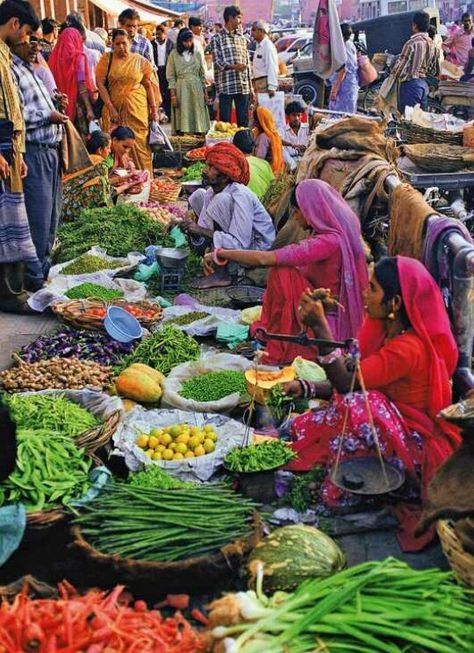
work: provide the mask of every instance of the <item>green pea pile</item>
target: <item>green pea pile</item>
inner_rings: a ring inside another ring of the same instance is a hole
[[[68,275],[77,275],[91,273],[107,269],[115,269],[122,266],[122,262],[107,260],[98,256],[88,254],[84,254],[61,269],[61,274]]]
[[[193,311],[188,313],[178,316],[167,321],[168,324],[172,324],[176,326],[184,326],[196,321],[205,318],[210,314],[202,311]]]
[[[182,397],[201,402],[216,401],[238,392],[242,397],[247,391],[244,372],[228,370],[229,371],[221,371],[211,372],[195,377],[184,382],[180,394]]]

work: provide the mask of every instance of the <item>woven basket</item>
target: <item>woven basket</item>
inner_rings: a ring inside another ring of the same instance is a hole
[[[174,150],[183,153],[183,154],[192,149],[195,149],[204,145],[205,145],[205,136],[184,135],[182,136],[170,136],[170,142]]]
[[[410,144],[425,143],[434,144],[434,143],[454,145],[462,145],[463,141],[463,134],[446,131],[437,130],[432,128],[423,127],[408,121],[402,119],[399,126],[401,139],[405,142]]]
[[[259,513],[254,511],[253,530],[245,541],[237,541],[224,546],[215,554],[172,562],[154,562],[124,559],[116,555],[102,554],[89,544],[83,537],[79,525],[74,525],[71,530],[73,545],[93,568],[83,573],[93,573],[94,578],[100,578],[100,582],[107,585],[125,584],[129,590],[143,597],[150,595],[173,593],[203,594],[209,592],[209,588],[224,587],[236,575],[246,556],[258,543],[263,535],[263,524]]]
[[[172,203],[178,200],[181,190],[181,184],[176,183],[174,189],[170,188],[169,190],[161,189],[160,190],[156,189],[152,186],[150,191],[149,200],[155,202],[166,204]]]
[[[454,172],[468,168],[474,168],[474,150],[470,148],[466,148],[459,146],[443,144],[432,144],[421,144],[405,145],[403,149],[407,157],[421,169],[436,173],[449,172]]]
[[[56,303],[52,308],[56,315],[65,322],[77,328],[83,328],[93,330],[98,330],[103,329],[104,318],[86,314],[88,310],[96,308],[106,308],[111,305],[122,307],[131,304],[146,311],[154,310],[155,314],[152,318],[139,318],[140,324],[148,329],[162,319],[163,315],[163,311],[161,307],[151,302],[143,301],[128,302],[123,299],[119,299],[107,301],[96,299],[81,299]]]
[[[455,532],[450,522],[446,520],[439,520],[437,523],[437,530],[441,543],[443,551],[449,562],[451,569],[459,580],[466,585],[470,587],[474,587],[474,556],[464,550],[461,542]]]

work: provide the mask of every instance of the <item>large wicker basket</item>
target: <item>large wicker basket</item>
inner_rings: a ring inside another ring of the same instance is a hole
[[[78,525],[74,525],[71,530],[73,545],[85,559],[85,574],[92,573],[102,586],[126,585],[132,592],[145,598],[159,594],[175,593],[206,594],[210,589],[223,588],[235,577],[245,558],[258,543],[263,535],[263,524],[259,513],[255,511],[252,532],[246,540],[235,541],[224,546],[215,554],[172,562],[154,562],[124,559],[116,555],[103,554],[98,551],[85,540]]]
[[[127,305],[133,305],[145,311],[153,311],[153,317],[144,317],[137,318],[142,326],[149,328],[163,318],[163,309],[157,304],[146,301],[140,301],[128,302],[123,299],[119,299],[107,301],[96,299],[80,299],[63,302],[59,302],[53,305],[53,310],[56,315],[65,322],[77,328],[84,328],[92,330],[99,330],[103,328],[104,318],[88,314],[91,309],[104,308],[111,305],[123,307]]]
[[[168,181],[169,187],[168,189],[160,189],[152,185],[149,197],[149,201],[158,202],[164,204],[168,204],[177,201],[181,191],[181,184],[172,180]]]
[[[179,136],[170,136],[170,142],[174,150],[180,152],[184,154],[188,151],[205,145],[205,136],[189,135],[183,135]]]
[[[418,125],[410,121],[404,120],[402,119],[399,126],[400,134],[402,141],[410,144],[423,143],[434,143],[456,145],[463,145],[463,134],[447,131],[443,131]]]
[[[440,519],[437,523],[437,530],[441,543],[443,551],[448,560],[452,570],[456,576],[461,582],[470,587],[474,587],[474,556],[464,550],[461,542],[449,521]]]
[[[405,154],[418,168],[431,172],[453,172],[465,169],[472,169],[474,166],[474,150],[456,145],[438,144],[421,144],[405,145],[403,148]]]

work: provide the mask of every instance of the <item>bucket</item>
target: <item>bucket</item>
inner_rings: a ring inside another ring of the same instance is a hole
[[[104,321],[104,326],[108,334],[114,339],[120,342],[127,343],[135,339],[141,338],[143,335],[143,329],[136,318],[122,308],[115,306],[109,306],[106,317]]]

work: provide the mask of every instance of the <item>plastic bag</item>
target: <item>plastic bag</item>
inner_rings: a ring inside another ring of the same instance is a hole
[[[136,471],[146,465],[158,465],[174,476],[187,481],[208,481],[223,461],[229,450],[237,446],[242,446],[246,429],[245,425],[237,421],[221,415],[162,409],[156,410],[147,410],[142,407],[136,407],[131,413],[127,414],[122,428],[116,432],[113,438],[115,448],[112,455],[124,457],[127,468]],[[160,428],[177,423],[187,423],[201,427],[206,424],[212,425],[218,436],[214,452],[199,457],[187,459],[180,461],[151,461],[145,454],[143,450],[136,445],[137,431],[149,432],[152,428]]]
[[[218,307],[203,305],[194,300],[184,305],[175,305],[164,310],[163,319],[163,323],[173,318],[184,315],[191,312],[207,312],[209,315],[186,325],[176,325],[176,327],[190,335],[195,336],[203,336],[211,334],[215,332],[221,324],[238,323],[240,319],[240,312],[235,310]],[[157,326],[158,330],[162,323]]]
[[[314,382],[323,382],[327,380],[326,374],[323,368],[314,362],[302,358],[299,356],[293,360],[292,366],[295,370],[296,375],[298,379]]]
[[[240,371],[244,372],[252,364],[243,357],[224,353],[205,356],[199,360],[184,363],[174,368],[165,380],[163,386],[162,406],[171,407],[189,411],[216,413],[223,413],[228,412],[235,408],[240,402],[240,396],[238,392],[216,401],[202,402],[184,398],[179,394],[185,381],[209,372],[228,370]]]
[[[160,150],[164,148],[168,150],[172,150],[173,149],[169,140],[166,134],[161,127],[157,121],[153,121],[150,123],[149,134],[149,146],[152,151]]]
[[[114,264],[120,261],[120,266],[107,269],[100,270],[100,272],[112,277],[119,273],[127,273],[135,266],[144,259],[143,253],[135,252],[131,252],[125,257],[114,257],[107,255],[107,250],[98,246],[94,246],[80,256],[89,255],[99,257]],[[71,263],[77,260],[77,258],[52,266],[49,271],[48,282],[59,275],[63,277],[72,276],[62,274],[62,270]],[[91,273],[80,275],[72,275],[78,278],[84,278],[90,276]]]
[[[18,548],[22,540],[26,526],[26,512],[23,504],[13,504],[0,508],[0,567],[4,564]]]
[[[151,180],[149,175],[146,182],[144,182],[142,191],[140,193],[132,194],[123,193],[119,195],[117,200],[117,204],[127,204],[132,203],[136,204],[142,202],[147,203],[149,200],[150,191],[151,187]]]

